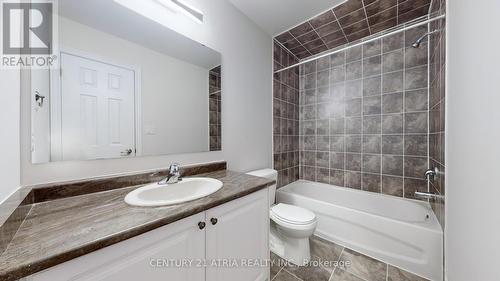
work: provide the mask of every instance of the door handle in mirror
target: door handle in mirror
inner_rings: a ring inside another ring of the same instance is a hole
[[[132,149],[128,149],[126,150],[121,152],[121,156],[127,156],[131,155],[133,150]]]
[[[35,100],[38,106],[41,107],[42,107],[44,103],[44,99],[47,97],[40,95],[38,91],[35,91],[36,95],[35,93]]]

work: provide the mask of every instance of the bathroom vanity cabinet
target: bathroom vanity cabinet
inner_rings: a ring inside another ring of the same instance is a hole
[[[147,281],[163,280],[198,281],[269,280],[269,267],[264,263],[269,257],[268,241],[269,225],[268,190],[264,189],[192,216],[74,259],[25,278],[24,281],[49,281],[86,280],[126,281],[130,280]],[[255,263],[261,261],[260,265]]]

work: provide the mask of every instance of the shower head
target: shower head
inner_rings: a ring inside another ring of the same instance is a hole
[[[428,33],[426,34],[425,34],[418,38],[412,45],[413,48],[419,48],[422,42],[425,38],[425,37],[429,35]]]
[[[439,32],[441,30],[436,30],[426,33],[418,38],[412,45],[413,48],[419,48],[421,44],[426,37],[431,35],[432,34]]]

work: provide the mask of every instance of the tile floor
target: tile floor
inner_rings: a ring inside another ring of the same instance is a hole
[[[271,280],[274,281],[427,281],[427,279],[421,278],[403,270],[366,256],[352,250],[330,242],[318,237],[313,237],[310,241],[312,260],[308,266],[301,267],[290,265],[283,265],[283,260],[271,252],[272,265],[271,268]],[[338,261],[338,265],[333,263]],[[331,263],[325,262],[326,261],[331,261]]]

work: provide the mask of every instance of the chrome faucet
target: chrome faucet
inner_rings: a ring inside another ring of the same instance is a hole
[[[415,191],[414,195],[417,198],[429,200],[444,200],[444,196],[437,194],[433,192],[425,192]],[[429,182],[434,182],[434,181],[439,174],[439,170],[435,166],[434,168],[428,169],[425,173],[425,174],[424,178]]]
[[[415,198],[417,198],[429,200],[444,200],[445,197],[443,195],[437,194],[433,192],[423,192],[415,191],[414,196],[415,194]]]
[[[159,185],[173,184],[177,183],[182,180],[180,173],[180,169],[179,164],[175,163],[174,163],[170,165],[168,177],[162,180],[163,181],[158,182]]]
[[[436,176],[437,176],[438,172],[437,168],[430,168],[432,169],[428,169],[425,173],[424,179],[425,179],[432,182],[432,180],[433,182]]]

